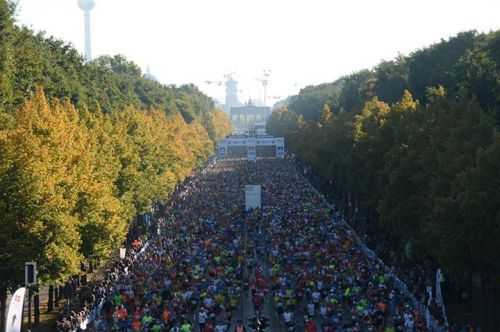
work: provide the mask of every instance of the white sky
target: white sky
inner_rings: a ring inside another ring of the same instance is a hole
[[[224,87],[210,86],[202,83],[207,80],[221,80],[225,72],[234,71],[240,83],[240,100],[262,97],[262,88],[257,80],[264,68],[271,68],[272,73],[268,96],[285,97],[307,85],[329,82],[360,69],[373,67],[382,59],[392,59],[399,53],[406,54],[465,30],[487,31],[500,29],[500,0],[277,0],[96,0],[97,4],[92,13],[93,56],[122,54],[145,69],[149,64],[153,73],[162,83],[171,84],[194,83],[211,96],[223,101]],[[83,50],[83,15],[75,0],[19,0],[17,19],[19,23],[72,43],[78,50]]]

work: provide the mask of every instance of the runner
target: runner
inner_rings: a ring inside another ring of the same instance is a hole
[[[255,317],[263,321],[271,318],[279,322],[271,322],[273,331],[382,331],[387,328],[393,328],[397,331],[425,331],[419,313],[409,304],[410,300],[398,291],[389,272],[375,260],[366,256],[354,239],[354,234],[342,223],[327,204],[289,160],[273,159],[259,159],[256,164],[243,160],[233,159],[220,161],[188,180],[174,193],[161,212],[161,217],[155,220],[155,233],[148,239],[137,239],[129,249],[126,258],[111,268],[105,280],[94,288],[96,321],[87,326],[90,331],[144,331],[219,332],[248,331],[248,318],[254,317],[253,313],[242,311],[242,304],[249,294]],[[244,214],[244,184],[260,183],[263,191],[263,208]]]

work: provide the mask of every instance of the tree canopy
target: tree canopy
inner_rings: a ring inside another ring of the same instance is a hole
[[[473,32],[466,32],[406,56],[400,56],[392,61],[384,61],[373,69],[357,72],[333,82],[305,88],[299,94],[288,99],[285,106],[273,112],[268,125],[270,133],[286,137],[288,148],[309,164],[327,182],[332,182],[336,197],[348,215],[368,219],[402,248],[410,242],[421,258],[428,255],[448,271],[481,273],[495,275],[500,273],[498,238],[500,227],[499,175],[498,148],[500,141],[497,134],[500,117],[499,97],[500,93],[500,32],[481,34]]]
[[[165,86],[144,76],[139,67],[122,56],[104,56],[87,64],[73,47],[63,42],[15,25],[13,18],[14,7],[7,0],[0,0],[0,227],[0,243],[1,287],[14,286],[22,282],[24,261],[37,261],[42,282],[61,282],[80,271],[80,262],[90,258],[106,258],[123,243],[132,220],[138,215],[150,211],[154,203],[166,200],[178,184],[204,163],[213,152],[215,142],[231,132],[229,118],[221,111],[215,109],[213,101],[193,85]]]

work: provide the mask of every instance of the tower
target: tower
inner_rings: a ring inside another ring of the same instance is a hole
[[[234,80],[231,74],[229,74],[225,76],[226,80],[225,84],[226,86],[225,110],[227,114],[230,114],[231,108],[231,107],[240,106],[240,103],[238,99],[238,81]]]
[[[271,75],[271,70],[269,69],[264,69],[262,78],[258,78],[257,80],[260,81],[263,87],[263,104],[266,105],[267,105],[267,94],[268,90],[269,79]]]
[[[152,73],[149,65],[148,64],[146,71],[145,75],[144,73],[144,78],[145,78],[152,81],[156,82],[160,82],[159,81]]]
[[[95,0],[78,0],[78,4],[80,8],[84,11],[84,39],[85,41],[84,56],[87,61],[89,61],[92,59],[91,44],[91,29],[90,14],[91,10],[95,7]]]
[[[235,107],[242,106],[238,99],[238,92],[241,92],[241,90],[238,90],[238,82],[234,78],[234,73],[229,73],[224,75],[224,81],[220,80],[221,81],[212,81],[208,80],[203,82],[210,85],[213,84],[219,86],[225,85],[225,93],[226,91],[224,110],[227,114],[231,114],[231,107]]]
[[[226,111],[229,115],[230,111],[231,106],[238,106],[239,102],[238,103],[237,88],[237,81],[236,81],[231,78],[226,81],[226,96],[225,101]]]

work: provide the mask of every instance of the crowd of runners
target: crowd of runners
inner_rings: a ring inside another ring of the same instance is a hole
[[[255,238],[258,244],[257,252],[263,271],[269,271],[270,291],[272,306],[282,320],[286,329],[304,331],[383,331],[387,330],[404,331],[425,331],[424,319],[411,305],[410,299],[406,297],[395,287],[391,272],[376,260],[367,256],[356,241],[353,233],[341,220],[326,202],[295,169],[291,163],[269,160],[262,163],[264,169],[269,169],[269,174],[262,179],[264,183],[264,201],[271,204],[264,206],[258,223]]]
[[[259,160],[255,163],[240,159],[221,160],[213,163],[178,190],[163,208],[161,217],[156,220],[155,236],[144,243],[129,250],[126,258],[115,265],[103,282],[94,288],[94,315],[84,327],[91,331],[164,331],[199,332],[251,331],[251,318],[268,321],[267,331],[427,331],[422,313],[416,311],[409,298],[395,287],[393,276],[379,261],[366,255],[350,230],[336,213],[310,185],[290,160],[269,158]],[[246,212],[244,190],[245,184],[262,184],[262,209]]]

